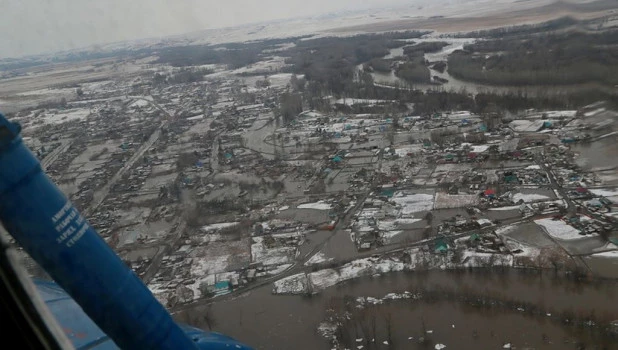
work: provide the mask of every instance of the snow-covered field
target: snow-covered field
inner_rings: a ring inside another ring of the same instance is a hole
[[[300,294],[305,293],[309,290],[308,288],[309,284],[308,279],[306,274],[302,273],[283,278],[273,283],[273,294]]]
[[[202,226],[201,229],[202,232],[210,232],[217,231],[221,229],[227,228],[235,226],[239,224],[238,222],[228,222],[224,223],[219,223]]]
[[[76,89],[62,88],[64,89],[43,88],[45,89],[41,89],[24,92],[18,93],[15,95],[22,96],[31,96],[48,95],[71,94],[75,94]]]
[[[394,237],[402,233],[402,231],[386,231],[380,233],[380,238],[382,238],[384,244],[389,244]]]
[[[450,195],[439,191],[436,195],[434,209],[444,209],[457,208],[477,205],[479,201],[479,195]]]
[[[511,251],[515,251],[520,250],[522,251],[516,254],[517,257],[527,257],[531,259],[538,257],[541,252],[541,248],[531,246],[523,243],[511,238],[505,238],[504,240],[505,246]]]
[[[319,202],[313,203],[309,203],[301,204],[296,207],[299,209],[308,209],[325,210],[329,210],[332,208],[331,204],[324,202]]]
[[[542,120],[513,120],[509,125],[514,131],[519,132],[534,132],[540,130],[543,126],[544,121]]]
[[[327,258],[325,254],[323,252],[319,252],[313,256],[304,264],[308,266],[321,263],[333,260],[333,258]]]
[[[90,113],[90,109],[74,109],[70,110],[66,110],[54,112],[46,113],[38,118],[42,118],[44,123],[49,124],[58,124],[71,121],[78,120],[84,120]]]
[[[423,219],[407,218],[398,218],[400,219],[396,219],[395,222],[398,225],[406,225],[413,224],[422,220]]]
[[[522,200],[527,203],[530,202],[545,200],[550,199],[547,196],[539,194],[529,194],[517,193],[513,195],[512,200],[516,203]]]
[[[493,265],[499,265],[512,266],[514,258],[510,255],[485,253],[465,251],[461,263],[457,264],[447,255],[433,254],[424,252],[417,249],[411,249],[406,252],[410,257],[410,263],[405,263],[394,257],[382,258],[373,257],[357,259],[338,268],[325,269],[310,273],[301,273],[278,280],[273,285],[273,294],[294,294],[317,293],[322,290],[348,280],[365,276],[371,276],[384,273],[400,271],[413,270],[420,266],[424,268],[438,268],[443,269],[467,266],[474,267]]]
[[[374,258],[366,258],[353,261],[337,269],[325,269],[308,274],[302,273],[279,280],[274,283],[273,293],[278,294],[298,294],[310,292],[314,293],[344,281],[359,277],[394,271],[400,271],[404,270],[404,263],[391,260],[387,260],[379,261]]]
[[[550,218],[541,219],[535,220],[535,223],[543,227],[547,232],[551,236],[563,240],[576,240],[585,237],[579,234],[580,231],[561,220],[554,220]]]
[[[228,267],[228,262],[229,256],[225,255],[219,256],[213,256],[206,258],[195,258],[192,262],[190,271],[192,276],[196,276],[201,277],[212,274],[220,273],[225,271]]]
[[[610,197],[614,196],[618,196],[618,189],[589,189],[590,192],[598,196]]]
[[[395,149],[395,153],[400,157],[404,157],[408,155],[409,154],[417,154],[421,151],[422,147],[421,145],[407,145],[403,146],[399,146]]]
[[[515,210],[519,210],[520,206],[518,205],[514,205],[516,206],[510,206],[500,207],[490,208],[487,210],[492,211],[504,211]]]
[[[430,194],[407,194],[404,192],[396,192],[391,200],[392,201],[401,206],[401,215],[407,215],[415,213],[420,212],[428,211],[432,209],[434,204],[434,196]]]
[[[252,237],[253,242],[251,245],[251,260],[255,263],[261,263],[265,265],[277,265],[289,263],[293,261],[297,253],[297,247],[291,246],[268,247],[264,241],[264,237]]]
[[[351,106],[356,105],[368,105],[370,106],[378,104],[383,104],[393,102],[388,100],[368,99],[344,98],[346,99],[340,99],[335,101],[335,104]]]
[[[139,99],[129,105],[130,108],[140,108],[149,106],[151,104],[147,101],[142,99]]]

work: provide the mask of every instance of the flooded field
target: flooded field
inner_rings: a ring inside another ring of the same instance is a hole
[[[326,290],[321,294],[310,297],[272,295],[270,284],[233,299],[175,315],[179,320],[198,322],[198,326],[208,328],[203,320],[206,313],[213,321],[214,329],[253,345],[257,349],[330,349],[328,342],[317,333],[318,324],[326,319],[326,311],[335,299],[348,296],[381,298],[392,292],[451,289],[493,296],[498,299],[515,299],[525,303],[532,303],[556,314],[570,310],[578,311],[580,307],[599,316],[618,319],[618,311],[607,306],[618,296],[617,282],[604,282],[584,284],[551,276],[512,270],[501,272],[476,271],[450,272],[441,271],[394,273],[378,277],[361,278]],[[519,311],[479,309],[457,301],[425,301],[421,299],[392,301],[380,306],[378,327],[384,326],[384,315],[390,318],[392,347],[397,349],[434,348],[433,344],[445,344],[449,348],[498,349],[510,342],[514,348],[559,349],[595,348],[616,349],[616,345],[590,331],[551,321],[551,316],[532,316]],[[385,333],[377,331],[384,336],[376,340],[376,348],[389,348],[382,343],[387,340]],[[431,340],[430,348],[416,340],[423,335]]]
[[[618,259],[614,257],[614,258],[596,256],[588,256],[583,259],[584,263],[597,275],[606,278],[611,278],[618,279]]]
[[[618,147],[615,146],[618,141],[618,135],[613,135],[591,143],[579,143],[571,146],[571,149],[579,155],[576,159],[576,164],[586,169],[605,168],[614,167],[618,166]]]
[[[516,227],[515,229],[507,233],[505,236],[514,240],[528,245],[537,247],[541,248],[548,247],[552,247],[556,245],[543,233],[542,228],[538,225],[534,223],[526,223]]]

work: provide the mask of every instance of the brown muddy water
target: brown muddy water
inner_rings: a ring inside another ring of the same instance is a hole
[[[576,164],[585,169],[591,170],[597,168],[609,168],[618,166],[618,148],[616,144],[618,140],[618,135],[613,135],[591,143],[579,143],[571,146],[571,150],[578,154],[576,158]]]
[[[510,269],[499,272],[483,270],[454,272],[450,271],[428,271],[392,273],[376,277],[361,278],[326,289],[320,294],[310,297],[271,295],[271,284],[259,288],[231,300],[193,309],[175,315],[177,319],[207,329],[204,315],[209,314],[214,330],[233,337],[258,349],[331,349],[331,344],[317,333],[317,326],[327,318],[327,312],[334,300],[346,297],[372,297],[381,298],[392,292],[447,289],[490,296],[502,300],[515,300],[536,305],[554,315],[567,311],[581,312],[618,320],[618,282],[614,280],[580,283],[562,278],[554,278],[551,273],[539,274]],[[391,319],[391,346],[384,345],[387,333],[378,331],[376,342],[369,345],[377,349],[433,349],[436,343],[447,345],[446,349],[500,349],[508,342],[515,349],[618,349],[618,345],[595,331],[562,324],[544,313],[540,316],[531,316],[515,309],[484,309],[471,306],[465,302],[446,300],[430,302],[422,299],[392,301],[380,306],[378,328],[384,328],[384,316]],[[417,339],[424,334],[429,340],[428,344],[420,344]]]

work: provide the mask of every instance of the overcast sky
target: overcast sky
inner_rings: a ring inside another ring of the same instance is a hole
[[[270,20],[319,14],[346,9],[352,10],[399,4],[410,4],[426,1],[422,0],[168,0],[0,0],[0,57],[14,57],[38,53],[78,48],[94,44],[178,34],[204,29],[223,27]]]

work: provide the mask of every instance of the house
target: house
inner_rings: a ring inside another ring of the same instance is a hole
[[[364,242],[360,244],[359,249],[360,250],[369,250],[371,247],[371,243],[367,242]]]
[[[486,227],[492,226],[493,225],[491,221],[490,220],[485,218],[483,218],[476,220],[476,221],[481,228]]]
[[[448,244],[441,238],[439,238],[435,240],[434,245],[434,252],[437,253],[446,253],[448,250]]]
[[[483,192],[483,194],[484,196],[490,199],[494,199],[496,196],[496,191],[493,189],[488,189]]]
[[[511,172],[506,172],[504,175],[504,181],[507,183],[518,183],[519,181],[518,176]]]
[[[473,246],[474,246],[478,245],[481,241],[481,236],[477,233],[473,233],[469,238],[469,243]]]
[[[589,207],[599,209],[597,208],[601,208],[605,205],[601,202],[601,200],[597,198],[594,198],[586,202],[586,205]]]
[[[209,287],[210,291],[215,295],[213,296],[219,296],[227,294],[231,292],[231,283],[228,281],[219,281],[221,282],[216,282],[214,285]]]
[[[575,192],[579,195],[583,195],[588,194],[588,190],[586,188],[582,187],[579,187],[575,189]]]

